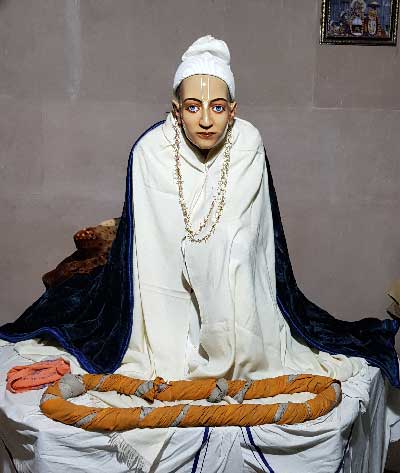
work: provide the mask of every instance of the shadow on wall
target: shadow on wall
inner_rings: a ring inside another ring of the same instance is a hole
[[[11,0],[0,0],[0,11],[5,5],[6,7],[6,4],[11,2]]]

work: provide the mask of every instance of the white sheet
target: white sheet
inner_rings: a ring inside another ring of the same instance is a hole
[[[181,472],[192,472],[196,454],[200,449],[196,472],[219,473],[259,472],[278,473],[308,473],[312,472],[325,473],[382,473],[389,439],[395,440],[399,433],[399,416],[394,413],[388,414],[385,401],[387,391],[379,370],[372,367],[365,367],[363,372],[343,384],[343,401],[337,408],[323,418],[301,424],[290,426],[268,425],[243,429],[231,427],[209,429],[208,440],[200,450],[204,434],[204,428],[175,429],[155,463],[152,470],[162,473]],[[18,364],[31,363],[17,354],[11,344],[0,348],[0,471],[7,473],[23,472],[40,473],[103,473],[120,473],[129,471],[126,465],[118,461],[116,448],[110,445],[108,435],[86,431],[52,421],[42,414],[38,406],[43,389],[21,394],[12,394],[5,390],[5,379],[8,369]],[[12,455],[15,469],[9,459],[4,444]],[[96,402],[87,395],[81,402]],[[258,450],[253,446],[251,437]]]

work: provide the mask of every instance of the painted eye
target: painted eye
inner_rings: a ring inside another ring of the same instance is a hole
[[[221,105],[215,105],[214,107],[213,105],[213,110],[218,113],[220,113],[224,111],[224,107]]]
[[[199,107],[195,105],[189,105],[187,108],[188,111],[192,113],[194,113],[198,111],[199,109]]]

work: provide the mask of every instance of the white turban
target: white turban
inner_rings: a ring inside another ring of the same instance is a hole
[[[202,74],[215,76],[223,80],[227,84],[232,100],[235,96],[235,88],[234,77],[230,67],[230,53],[227,45],[224,41],[213,38],[210,34],[196,40],[187,50],[183,55],[181,64],[178,67],[174,77],[173,86],[174,93],[184,79],[196,74]]]

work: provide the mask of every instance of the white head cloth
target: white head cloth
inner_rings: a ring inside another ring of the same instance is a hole
[[[223,80],[227,84],[232,100],[235,96],[235,88],[234,77],[230,67],[230,53],[227,45],[224,41],[213,38],[210,34],[196,40],[187,50],[183,55],[181,64],[178,66],[173,83],[174,92],[180,84],[186,78],[198,74],[203,74],[215,76]]]

